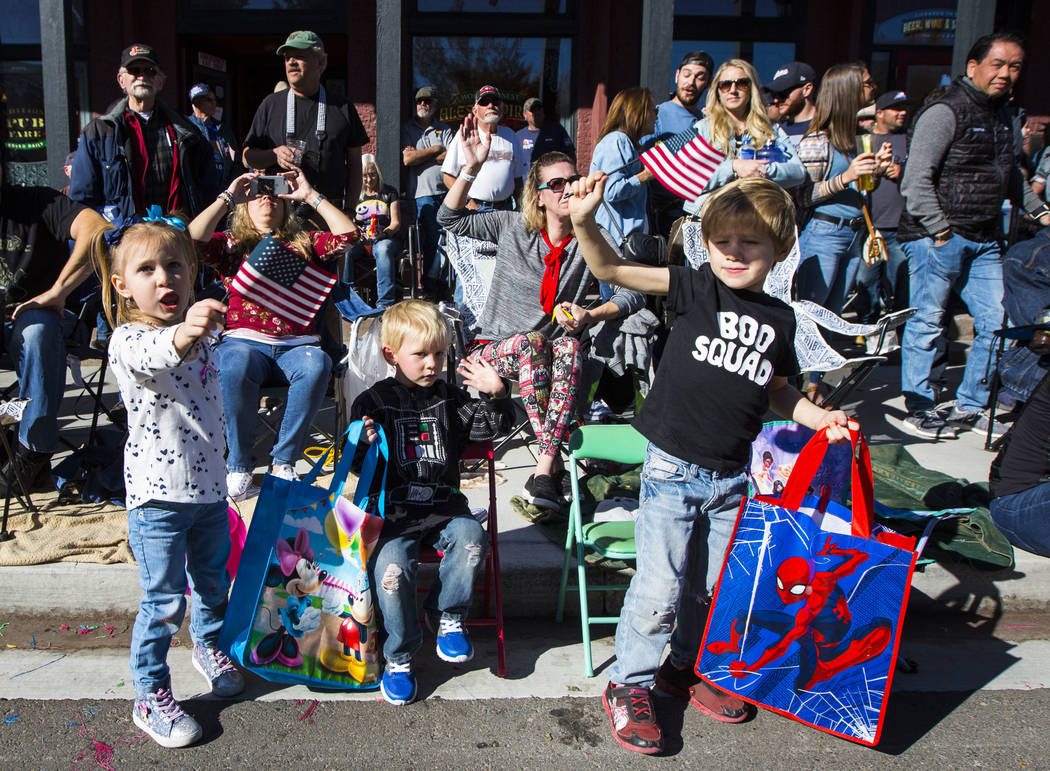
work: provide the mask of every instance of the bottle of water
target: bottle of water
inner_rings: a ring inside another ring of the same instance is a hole
[[[765,146],[755,152],[755,158],[759,160],[765,160],[771,163],[782,163],[786,161],[786,157],[780,147],[775,143],[773,139],[769,139]]]
[[[743,139],[739,154],[739,159],[756,159],[756,152],[753,146],[751,138],[749,135],[745,135]]]

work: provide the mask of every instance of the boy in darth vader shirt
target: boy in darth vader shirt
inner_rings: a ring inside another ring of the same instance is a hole
[[[441,612],[436,648],[439,659],[459,663],[473,658],[473,647],[462,624],[471,601],[475,575],[487,551],[487,537],[482,526],[471,514],[466,498],[459,490],[459,462],[461,450],[471,442],[489,440],[511,428],[514,412],[505,384],[490,364],[482,360],[465,359],[458,368],[466,384],[491,398],[473,399],[465,390],[440,379],[451,339],[448,323],[434,305],[418,300],[406,300],[391,307],[383,314],[380,341],[385,359],[395,367],[395,376],[376,383],[357,398],[351,408],[350,419],[380,424],[389,443],[386,519],[369,567],[387,637],[382,650],[386,663],[379,686],[386,701],[399,706],[415,700],[417,687],[411,661],[423,642],[416,610],[416,577],[421,540],[443,552],[437,579],[424,606]],[[376,433],[372,428],[367,435],[370,442]]]
[[[616,656],[602,700],[616,740],[629,750],[653,755],[663,749],[662,732],[653,712],[651,687],[689,701],[703,713],[724,722],[741,722],[748,717],[747,704],[700,681],[693,672],[704,628],[703,610],[718,578],[741,500],[747,493],[746,465],[767,408],[813,429],[827,428],[830,441],[848,440],[847,417],[843,411],[825,411],[804,398],[787,380],[799,371],[794,351],[795,318],[791,307],[761,291],[772,265],[786,258],[795,239],[794,203],[780,186],[763,178],[746,178],[723,187],[711,197],[703,212],[703,238],[711,260],[697,270],[687,267],[653,267],[621,260],[603,241],[592,216],[604,193],[605,174],[598,172],[576,182],[570,212],[581,252],[596,279],[649,294],[667,295],[667,308],[678,314],[652,387],[633,426],[650,441],[642,474],[639,515],[634,529],[638,560],[616,630]],[[670,654],[661,666],[662,651],[670,640]]]

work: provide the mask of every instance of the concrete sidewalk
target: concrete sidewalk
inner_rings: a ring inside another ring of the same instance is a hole
[[[519,494],[534,462],[524,446],[517,444],[501,457],[503,482],[497,487],[505,615],[509,618],[553,618],[563,562],[562,544],[555,545],[509,507],[509,498]],[[910,612],[933,613],[963,607],[989,616],[1004,607],[1014,610],[1045,608],[1050,601],[1050,560],[1017,550],[1015,568],[996,572],[980,572],[961,564],[933,565],[915,574]],[[22,611],[136,609],[139,598],[137,567],[128,564],[104,565],[65,562],[23,567],[0,567],[0,586],[6,609]],[[870,442],[901,441],[920,463],[930,468],[973,481],[985,481],[993,454],[983,450],[983,437],[971,432],[953,441],[931,442],[911,437],[897,428],[905,413],[899,391],[899,359],[881,367],[853,395],[847,409],[858,418]],[[603,613],[618,613],[619,595],[592,594],[592,613],[608,603]],[[467,492],[473,506],[487,505],[487,487]],[[578,614],[578,603],[574,595],[566,600],[570,615]],[[956,381],[962,375],[960,366],[950,370]]]

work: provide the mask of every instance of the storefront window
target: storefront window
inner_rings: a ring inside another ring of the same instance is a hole
[[[792,11],[792,0],[675,0],[674,11],[676,15],[735,16],[777,17],[790,15]]]
[[[874,45],[924,45],[953,46],[956,20],[956,2],[952,0],[882,0],[876,3]]]
[[[0,0],[0,18],[3,18],[3,32],[0,36],[0,42],[6,45],[39,45],[41,41],[39,9],[37,3],[23,0]]]
[[[41,62],[11,61],[0,63],[0,100],[3,104],[2,150],[4,169],[4,181],[9,184],[23,185],[47,185],[47,169],[42,78]]]
[[[516,129],[523,125],[522,106],[527,97],[540,96],[550,110],[556,111],[556,116],[564,119],[571,116],[572,106],[570,100],[573,91],[571,77],[572,42],[570,38],[462,37],[414,37],[412,45],[413,89],[423,85],[436,87],[441,101],[438,119],[456,127],[471,109],[477,89],[483,85],[492,85],[499,89],[504,99],[504,123]]]
[[[417,0],[417,11],[422,12],[488,13],[542,13],[546,14],[557,13],[562,14],[566,12],[567,0]]]
[[[729,41],[675,40],[672,46],[672,74],[683,56],[690,51],[703,50],[713,57],[716,69],[724,62],[733,58],[742,58],[753,63],[763,84],[768,82],[779,65],[795,60],[795,44],[788,42],[766,42],[742,43]]]

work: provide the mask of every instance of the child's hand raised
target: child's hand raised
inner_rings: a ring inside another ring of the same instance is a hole
[[[601,203],[608,175],[601,171],[597,171],[587,176],[582,177],[572,184],[571,195],[568,200],[568,206],[571,218],[574,224],[581,224],[592,218],[595,211]]]
[[[213,331],[220,330],[224,327],[227,308],[225,304],[215,299],[206,299],[196,303],[188,309],[184,321],[177,327],[173,341],[174,346],[180,357],[184,358],[191,347],[202,337]]]
[[[487,361],[479,357],[462,359],[457,371],[464,377],[463,384],[474,388],[480,392],[494,396],[501,396],[505,389],[502,380],[492,365]]]

